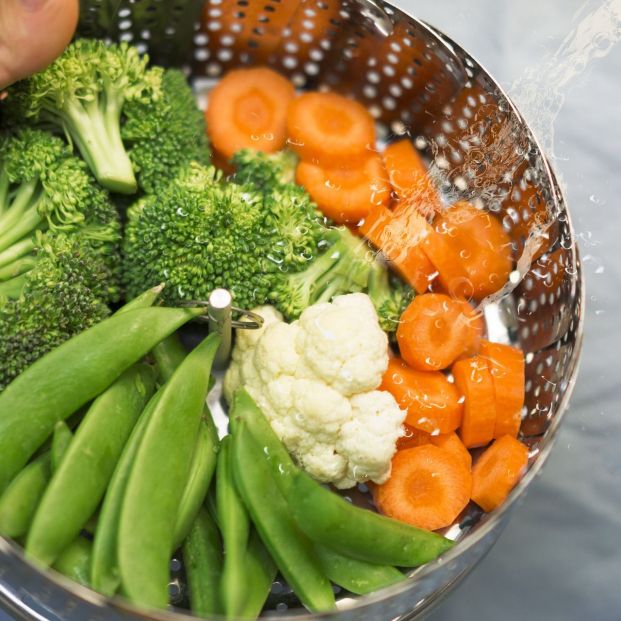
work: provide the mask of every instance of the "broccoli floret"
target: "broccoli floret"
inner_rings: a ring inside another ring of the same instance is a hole
[[[183,73],[179,70],[169,69],[164,72],[162,80],[162,94],[160,98],[147,101],[139,99],[127,102],[124,109],[125,121],[122,128],[122,136],[125,144],[130,146],[129,156],[138,178],[138,182],[142,189],[148,193],[154,193],[166,186],[177,174],[183,166],[193,160],[205,165],[209,163],[210,153],[205,127],[204,115],[198,107],[193,93]]]
[[[283,150],[273,154],[266,154],[262,152],[242,149],[233,156],[232,161],[236,171],[232,180],[239,184],[251,184],[258,188],[270,190],[279,185],[295,184],[295,173],[298,161],[296,154],[289,150]]]
[[[293,186],[277,186],[272,193],[261,191],[253,185],[226,182],[215,168],[192,163],[157,197],[148,196],[128,211],[128,223],[126,227],[124,272],[129,296],[137,294],[150,284],[167,283],[163,296],[168,303],[194,299],[206,299],[213,288],[224,287],[232,291],[237,306],[249,308],[265,303],[277,277],[282,272],[298,270],[316,256],[324,227],[315,207],[301,190]]]
[[[132,164],[121,138],[121,123],[125,102],[137,101],[150,102],[161,97],[162,70],[158,67],[147,69],[148,57],[139,55],[137,49],[124,43],[109,45],[100,40],[78,39],[69,46],[62,55],[45,70],[14,85],[10,90],[5,103],[5,111],[10,120],[19,123],[29,120],[53,126],[68,136],[77,147],[101,185],[113,191],[130,194],[136,192],[137,186]]]
[[[110,297],[111,284],[117,277],[109,261],[99,250],[74,233],[56,232],[41,236],[41,244],[36,248],[37,258],[36,267],[20,277],[21,285],[19,295],[13,299],[6,299],[2,290],[6,283],[0,284],[0,391],[22,371],[40,357],[74,335],[88,328],[108,316],[110,312],[106,302]]]
[[[4,134],[0,140],[0,290],[4,297],[18,297],[28,273],[35,268],[41,256],[38,250],[47,243],[45,239],[59,231],[72,231],[91,246],[116,272],[116,277],[107,279],[108,293],[105,300],[115,300],[119,298],[118,276],[119,266],[120,224],[116,210],[107,193],[96,184],[83,161],[71,155],[63,141],[46,132],[32,129],[20,129],[14,135]]]

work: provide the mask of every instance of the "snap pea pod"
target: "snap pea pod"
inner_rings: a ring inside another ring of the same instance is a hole
[[[190,470],[190,474],[179,505],[173,540],[173,550],[179,547],[187,535],[198,512],[206,497],[216,466],[219,448],[219,441],[216,428],[208,408],[205,406],[199,426]]]
[[[220,596],[225,617],[229,619],[237,617],[245,602],[247,585],[245,565],[250,525],[248,514],[238,493],[233,479],[230,436],[226,436],[222,439],[220,452],[218,458],[216,477],[216,512],[225,551],[220,588]]]
[[[60,463],[73,436],[72,431],[63,423],[59,423],[55,428],[49,450],[42,454],[30,463],[13,479],[0,498],[0,535],[16,538],[26,535],[31,525],[37,509],[50,480],[54,469],[53,462]]]
[[[178,334],[174,333],[164,339],[153,348],[151,352],[158,370],[159,378],[162,383],[168,380],[187,355],[187,351],[179,338]]]
[[[330,583],[324,574],[310,542],[300,531],[293,519],[286,501],[274,483],[268,463],[264,458],[263,449],[254,441],[243,420],[237,420],[233,430],[233,459],[235,482],[262,540],[281,572],[303,604],[311,611],[328,611],[335,607],[334,595]],[[235,416],[234,409],[231,416]]]
[[[300,529],[312,540],[349,557],[372,563],[408,567],[414,567],[432,560],[451,547],[453,542],[439,535],[381,515],[369,510],[356,507],[338,495],[323,487],[303,472],[297,472],[294,477],[288,496],[289,505],[293,516]]]
[[[85,586],[89,586],[90,567],[92,556],[92,543],[83,537],[79,536],[58,556],[53,566],[56,571]]]
[[[163,388],[162,394],[151,416],[135,457],[127,485],[119,522],[118,558],[124,592],[131,602],[154,608],[165,608],[168,602],[169,562],[179,505],[189,475],[193,450],[209,386],[212,362],[220,342],[218,334],[212,334],[194,349],[184,360]]]
[[[219,532],[214,520],[205,508],[201,508],[183,545],[183,556],[191,609],[193,614],[200,617],[207,617],[221,613],[221,607],[219,597],[219,591],[222,568],[222,544]]]
[[[299,469],[294,463],[290,455],[276,434],[260,409],[245,389],[241,388],[235,392],[230,418],[230,425],[233,430],[238,421],[244,421],[255,442],[264,448],[264,458],[269,463],[274,481],[282,495],[286,498],[292,482],[292,477]]]
[[[324,546],[316,545],[315,550],[324,571],[329,579],[334,583],[346,589],[352,593],[360,595],[368,594],[401,581],[405,580],[406,576],[394,567],[386,565],[379,565],[345,557]]]
[[[151,307],[156,301],[164,288],[164,284],[160,284],[145,291],[133,299],[127,302],[114,313],[118,315],[128,311],[143,308]]]
[[[15,538],[21,537],[27,533],[38,505],[51,476],[51,453],[46,452],[28,465],[13,479],[0,498],[0,536]]]
[[[73,433],[67,424],[63,421],[59,421],[55,426],[52,438],[51,451],[51,468],[53,473],[58,469],[66,453],[73,438]]]
[[[148,403],[137,422],[124,448],[110,481],[100,512],[94,539],[93,552],[90,580],[93,589],[105,595],[111,596],[116,592],[121,583],[117,554],[118,530],[121,510],[127,484],[135,456],[151,416],[163,392],[161,387]]]
[[[252,528],[250,534],[245,563],[246,585],[246,595],[245,602],[239,614],[239,618],[249,621],[254,621],[259,616],[271,589],[272,584],[277,574],[278,569],[261,539],[256,529]]]
[[[204,313],[204,309],[172,308],[155,307],[136,309],[112,316],[70,339],[38,360],[14,380],[0,395],[0,493],[51,433],[56,422],[65,419],[86,403],[101,393],[124,371],[139,360],[159,342],[192,318]]]
[[[155,383],[155,371],[147,364],[138,364],[129,368],[104,392],[93,403],[79,427],[59,467],[53,475],[40,503],[28,535],[25,551],[28,556],[47,566],[78,536],[81,529],[95,511],[104,495],[112,474],[129,436],[153,391]]]

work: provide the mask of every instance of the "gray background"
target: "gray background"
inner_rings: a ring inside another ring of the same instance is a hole
[[[618,530],[621,501],[621,419],[618,401],[621,396],[621,365],[616,358],[621,352],[621,333],[617,322],[621,300],[621,244],[620,231],[621,163],[621,43],[604,58],[594,61],[570,87],[555,125],[555,167],[565,180],[568,201],[581,248],[587,281],[587,325],[581,372],[569,412],[547,465],[515,513],[509,526],[489,555],[431,617],[432,621],[476,620],[617,621],[621,620],[621,536]],[[554,50],[577,22],[576,11],[600,5],[576,0],[467,0],[403,0],[397,5],[443,30],[473,54],[505,87],[510,85]],[[1,611],[0,621],[10,621]]]

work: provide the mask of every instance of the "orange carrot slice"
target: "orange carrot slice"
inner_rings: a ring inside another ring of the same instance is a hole
[[[472,500],[487,512],[491,511],[502,504],[510,492],[517,483],[525,470],[528,462],[528,448],[512,436],[505,435],[495,441],[477,460],[472,470]]]
[[[406,363],[415,369],[423,371],[434,371],[445,369],[461,355],[472,348],[476,333],[471,324],[474,313],[462,300],[455,300],[443,294],[425,293],[414,298],[401,316],[396,335],[401,354]]]
[[[287,130],[291,148],[298,153],[302,160],[309,161],[328,167],[336,167],[343,164],[353,166],[367,158],[375,145],[375,127],[373,119],[365,107],[355,101],[334,93],[308,92],[296,98],[289,106],[287,117]]]
[[[397,450],[402,450],[419,446],[422,446],[431,443],[430,439],[432,436],[428,433],[420,430],[406,423],[403,424],[404,435],[398,439],[396,444]]]
[[[381,159],[377,154],[372,154],[358,167],[352,168],[345,165],[328,169],[306,161],[301,161],[296,169],[296,181],[305,188],[323,213],[337,224],[358,223],[366,216],[373,207],[385,207],[390,199],[390,188]]]
[[[239,149],[246,148],[268,152],[274,152],[284,148],[286,139],[286,115],[289,104],[295,97],[294,87],[287,79],[274,71],[265,67],[258,67],[249,69],[238,69],[229,72],[219,81],[210,94],[206,112],[207,132],[213,145],[224,157],[229,158]]]
[[[494,216],[478,209],[466,202],[458,202],[435,218],[432,234],[427,235],[423,243],[423,249],[439,273],[439,282],[447,293],[454,297],[481,299],[497,291],[506,283],[512,268],[512,255],[511,240]]]
[[[485,445],[493,439],[496,419],[494,389],[488,361],[480,355],[470,358],[457,361],[452,368],[455,383],[458,389],[465,399],[463,417],[460,429],[460,436],[463,443],[467,448]]]
[[[450,452],[431,444],[399,451],[393,456],[391,477],[386,483],[372,487],[374,500],[379,511],[388,516],[424,529],[434,530],[450,526],[468,503],[472,487],[472,476],[469,470]]]
[[[451,433],[443,434],[436,436],[430,436],[430,443],[450,452],[457,457],[466,469],[470,470],[472,465],[472,456],[455,431]]]
[[[409,139],[402,139],[387,146],[383,154],[384,162],[392,188],[397,196],[413,207],[425,218],[431,217],[441,210],[442,204],[439,193],[429,175],[425,164]]]
[[[394,358],[389,361],[388,369],[384,374],[379,390],[385,390],[391,393],[401,408],[407,410],[406,423],[410,426],[430,434],[439,434],[448,433],[458,428],[462,420],[463,408],[460,395],[454,384],[451,384],[443,374],[438,372],[420,371],[409,368],[399,358]]]
[[[525,392],[525,364],[523,352],[517,348],[484,340],[481,343],[481,356],[488,360],[494,387],[496,410],[496,421],[494,433],[494,438],[499,438],[505,435],[516,437],[519,431],[521,423],[521,411],[524,404]]]
[[[418,213],[410,212],[408,216],[401,212],[394,213],[386,207],[382,205],[373,207],[366,216],[359,229],[360,233],[366,237],[373,245],[381,251],[401,277],[420,294],[426,292],[436,272],[435,268],[422,249],[421,243],[429,228],[428,223]]]

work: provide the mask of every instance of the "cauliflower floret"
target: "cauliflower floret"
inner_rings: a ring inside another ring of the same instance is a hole
[[[253,330],[247,329],[238,330],[236,334],[236,345],[235,349],[243,351],[254,348],[262,337],[268,326],[274,323],[283,322],[283,316],[274,306],[265,305],[253,309],[252,312],[259,315],[263,318],[264,322],[261,328]]]
[[[298,326],[294,324],[289,324],[282,322],[273,322],[263,330],[263,334],[256,344],[254,351],[254,364],[263,381],[267,383],[273,378],[283,375],[294,375],[299,364],[300,357],[295,348],[295,342],[299,332]]]
[[[311,306],[303,312],[299,320],[299,331],[296,343],[296,349],[303,358],[306,368],[311,370],[316,376],[346,396],[349,396],[377,388],[388,365],[387,347],[389,342],[386,335],[380,328],[376,312],[368,296],[360,293],[335,297],[334,303],[327,303]]]
[[[393,396],[386,391],[372,391],[353,396],[350,400],[352,411],[352,418],[342,427],[337,448],[338,452],[348,457],[348,476],[355,480],[361,480],[361,475],[379,484],[386,481],[390,475],[392,458],[396,450],[396,442],[403,434],[403,423],[407,412],[400,409]]]
[[[256,310],[266,319],[261,331],[239,331],[231,362],[224,381],[224,393],[229,403],[237,386],[244,386],[269,421],[274,431],[300,466],[319,481],[332,483],[341,488],[352,487],[358,481],[384,482],[390,473],[391,462],[406,414],[389,393],[376,390],[388,365],[388,344],[386,335],[380,328],[374,307],[365,293],[335,297],[334,302],[315,305],[305,310],[298,322],[287,324],[277,312],[265,307]]]
[[[348,463],[345,457],[336,452],[332,443],[318,443],[312,438],[307,447],[300,447],[306,449],[294,452],[294,456],[302,468],[309,473],[317,480],[323,483],[329,483],[343,480],[346,475]]]

